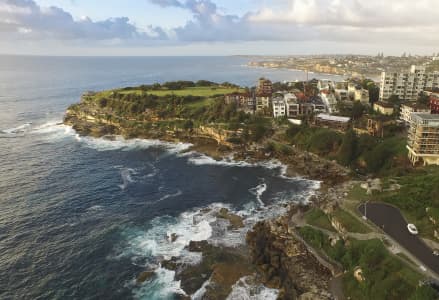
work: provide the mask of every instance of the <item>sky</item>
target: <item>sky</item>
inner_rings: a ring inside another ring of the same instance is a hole
[[[386,55],[400,55],[404,52],[414,54],[430,54],[439,52],[439,0],[233,0],[0,0],[0,54],[61,55],[138,55],[287,55],[310,54],[376,54],[383,51]]]

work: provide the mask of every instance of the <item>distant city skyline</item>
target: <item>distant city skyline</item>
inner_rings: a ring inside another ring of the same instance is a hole
[[[366,54],[373,55],[383,51],[385,55],[400,55],[404,53],[430,55],[439,51],[436,34],[439,28],[439,2],[432,0],[392,0],[388,1],[328,0],[243,0],[239,1],[225,0],[110,0],[106,1],[78,0],[0,0],[0,54],[59,55],[166,55],[278,55],[333,54]]]

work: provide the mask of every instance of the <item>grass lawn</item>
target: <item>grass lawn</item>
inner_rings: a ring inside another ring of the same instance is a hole
[[[332,226],[327,215],[320,209],[318,208],[312,208],[304,214],[304,217],[308,224],[312,225],[328,230],[335,232],[335,230]]]
[[[367,226],[363,224],[348,212],[340,208],[338,208],[333,212],[333,216],[350,232],[359,233],[368,233],[372,231],[367,227]]]
[[[211,97],[215,95],[222,95],[231,93],[236,92],[243,92],[243,89],[223,87],[190,87],[185,89],[177,90],[167,90],[169,89],[153,90],[143,91],[139,89],[129,90],[119,90],[118,92],[122,94],[126,94],[135,93],[139,94],[144,93],[152,94],[160,97],[169,95],[184,96],[194,96],[207,97]]]

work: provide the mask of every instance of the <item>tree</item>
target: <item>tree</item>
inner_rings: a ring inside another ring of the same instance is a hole
[[[188,131],[192,131],[194,126],[194,124],[192,120],[186,120],[183,125],[184,130]]]
[[[430,101],[430,99],[428,95],[424,93],[421,93],[418,98],[417,101],[418,104],[424,106],[425,106],[429,105]]]
[[[338,153],[338,161],[342,164],[346,166],[350,165],[355,159],[356,157],[356,152],[358,141],[358,139],[355,132],[351,129],[345,133],[341,146]]]
[[[355,101],[352,110],[352,119],[355,120],[359,119],[363,116],[365,109],[365,108],[360,101]]]
[[[393,104],[396,105],[400,105],[401,101],[398,95],[392,95],[388,98],[388,102]]]

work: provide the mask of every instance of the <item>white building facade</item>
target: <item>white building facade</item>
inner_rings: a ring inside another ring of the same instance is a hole
[[[286,105],[284,99],[280,97],[276,98],[274,98],[272,102],[273,110],[273,114],[274,118],[282,117],[286,116]]]
[[[380,99],[381,101],[389,99],[393,95],[397,95],[401,100],[410,101],[416,101],[419,93],[425,90],[437,88],[439,87],[439,72],[427,73],[425,66],[412,66],[410,72],[404,73],[400,73],[382,72],[380,88]]]

